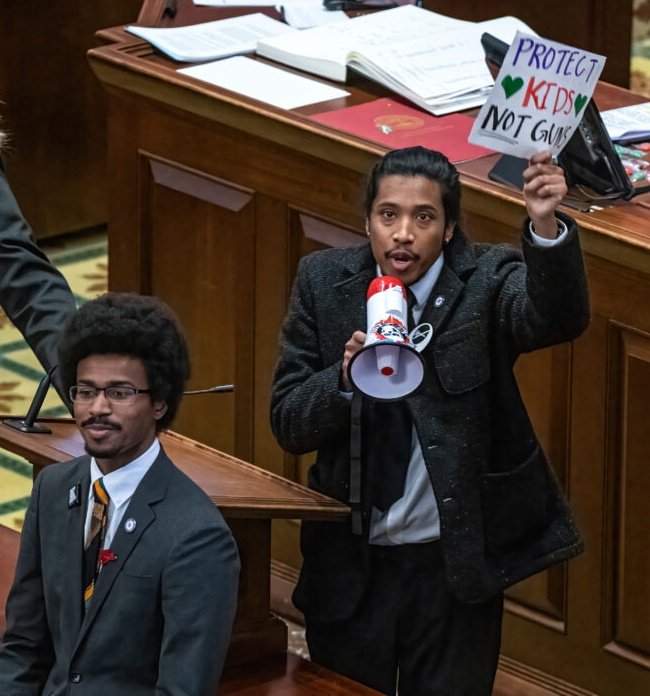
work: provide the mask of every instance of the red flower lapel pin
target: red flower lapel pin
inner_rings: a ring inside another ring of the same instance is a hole
[[[99,564],[100,568],[110,562],[117,560],[117,556],[109,549],[103,549],[100,553],[99,560]]]

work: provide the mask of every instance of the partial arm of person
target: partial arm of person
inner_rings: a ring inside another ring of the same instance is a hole
[[[342,382],[342,362],[346,348],[341,344],[341,358],[328,365],[323,364],[320,341],[316,324],[314,291],[311,285],[313,274],[309,267],[310,257],[300,259],[289,307],[282,329],[279,346],[279,354],[271,395],[271,423],[274,434],[281,447],[289,452],[300,454],[319,449],[322,445],[339,437],[350,424],[350,401],[340,393],[349,387]]]
[[[576,223],[567,215],[558,212],[557,208],[567,191],[563,170],[553,163],[549,153],[541,153],[531,158],[530,165],[524,172],[524,199],[529,217],[524,226],[523,243],[525,267],[513,267],[502,287],[497,315],[506,330],[511,332],[519,351],[524,352],[574,339],[584,331],[589,321],[589,296],[586,276]],[[566,228],[567,232],[551,246],[537,244],[530,235],[531,227],[535,235],[550,240],[556,240],[559,230]]]
[[[182,535],[172,549],[162,577],[162,607],[164,626],[161,648],[158,679],[155,690],[155,696],[215,696],[230,640],[237,602],[237,593],[240,564],[236,544],[230,531],[224,522],[218,523],[211,521],[203,524],[198,520],[196,528]]]
[[[40,694],[54,661],[54,654],[47,622],[42,579],[38,504],[43,476],[39,476],[35,482],[29,506],[26,513],[15,577],[6,605],[7,625],[3,641],[0,647],[0,694],[15,696],[36,696]]]
[[[65,321],[75,310],[75,301],[69,285],[57,269],[53,267],[43,252],[39,249],[11,191],[3,170],[0,165],[0,303],[10,319],[23,335],[41,363],[46,370],[57,364],[57,351],[58,333]],[[56,372],[53,381],[57,384]]]

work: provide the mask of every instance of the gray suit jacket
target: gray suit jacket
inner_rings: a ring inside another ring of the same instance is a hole
[[[573,339],[583,331],[589,320],[588,294],[577,229],[571,218],[564,218],[569,228],[568,240],[550,248],[535,247],[524,232],[523,254],[509,245],[472,244],[458,232],[445,249],[445,263],[420,320],[434,326],[434,337],[423,353],[428,368],[420,391],[407,398],[438,504],[447,581],[461,601],[480,602],[530,574],[578,553],[582,544],[564,498],[534,434],[512,371],[518,354]],[[339,380],[344,345],[355,330],[365,330],[365,293],[375,273],[375,262],[368,244],[355,248],[324,250],[301,259],[280,343],[280,353],[272,391],[271,424],[279,443],[288,451],[300,454],[317,449],[317,459],[308,476],[312,488],[343,501],[349,500],[350,401],[341,396]],[[331,621],[346,618],[354,611],[370,578],[366,536],[352,536],[348,523],[302,523],[303,568],[294,601],[313,620]],[[363,517],[367,534],[368,508],[362,487]]]
[[[221,514],[207,496],[161,452],[135,492],[110,548],[118,558],[102,567],[87,614],[82,613],[82,549],[89,476],[89,457],[47,467],[36,481],[26,517],[14,583],[7,602],[7,627],[0,653],[0,694],[10,696],[79,694],[85,696],[215,696],[235,615],[239,562],[236,544]],[[69,491],[79,483],[81,505],[69,507]],[[131,517],[136,523],[134,531],[127,532],[123,522]]]
[[[75,301],[67,282],[34,242],[31,231],[21,212],[8,184],[0,160],[0,303],[7,315],[22,334],[46,370],[57,364],[58,333],[70,314],[75,311]],[[58,375],[54,372],[53,383],[59,388]],[[61,395],[67,403],[67,396]]]

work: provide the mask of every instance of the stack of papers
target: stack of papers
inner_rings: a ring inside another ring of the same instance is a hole
[[[650,139],[650,102],[644,102],[644,103],[622,107],[601,112],[601,116],[609,135],[614,142],[637,142]]]
[[[281,35],[259,41],[257,51],[260,55],[333,80],[345,82],[348,67],[378,82],[430,112],[439,115],[482,105],[494,83],[485,61],[485,55],[480,42],[481,34],[487,31],[509,44],[518,31],[535,34],[526,24],[510,16],[479,23],[461,21],[411,5],[407,5],[359,17],[346,22],[300,31],[290,31]]]
[[[254,53],[259,40],[278,35],[291,30],[286,24],[261,13],[254,13],[235,17],[182,27],[168,28],[153,28],[130,25],[126,27],[127,31],[147,41],[173,59],[182,62],[197,62],[208,61],[244,53]]]

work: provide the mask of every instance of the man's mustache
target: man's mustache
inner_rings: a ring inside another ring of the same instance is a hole
[[[81,427],[86,427],[95,425],[99,425],[106,428],[118,430],[121,427],[117,424],[113,423],[103,418],[91,417],[81,423]]]

